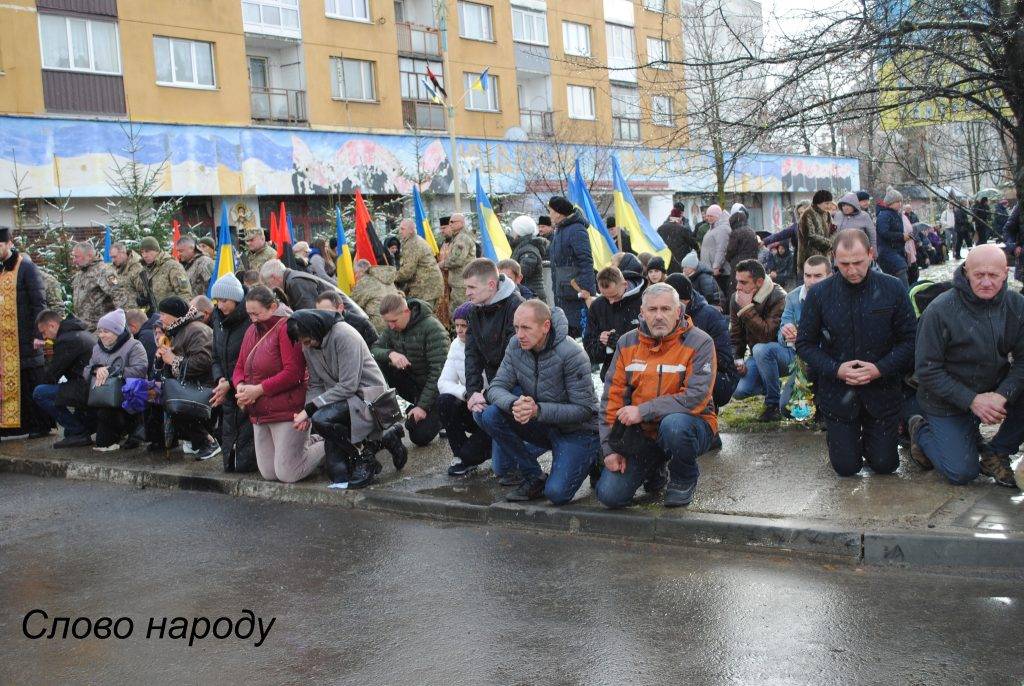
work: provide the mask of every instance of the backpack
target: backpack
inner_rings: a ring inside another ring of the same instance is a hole
[[[938,282],[934,282],[925,280],[917,283],[910,289],[909,294],[916,317],[919,318],[928,305],[940,295],[953,288],[953,284],[952,280]]]

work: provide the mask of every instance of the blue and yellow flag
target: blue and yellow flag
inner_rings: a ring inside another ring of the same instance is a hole
[[[414,219],[417,232],[429,245],[435,256],[439,254],[439,249],[435,237],[425,210],[420,192],[418,186],[413,186]]]
[[[337,250],[336,275],[338,287],[347,294],[351,294],[355,282],[353,262],[349,246],[347,242],[342,222],[340,206],[336,205],[335,211]]]
[[[231,236],[228,220],[228,211],[226,203],[222,203],[222,210],[220,224],[218,232],[216,256],[214,268],[207,289],[207,297],[211,297],[212,287],[217,280],[227,274],[234,274],[235,270],[234,248]]]
[[[611,264],[612,255],[620,250],[607,230],[606,225],[589,192],[580,170],[579,160],[577,159],[574,172],[570,179],[568,187],[568,200],[578,207],[588,224],[588,231],[594,267],[598,271]]]
[[[617,157],[612,155],[614,211],[616,221],[621,230],[625,230],[629,233],[632,249],[638,254],[646,252],[663,257],[667,266],[671,259],[671,252],[662,239],[652,227],[649,221],[639,208],[622,174]]]
[[[489,67],[483,71],[472,85],[470,89],[485,93],[489,88],[489,83],[490,79],[489,74]]]
[[[505,234],[487,196],[483,190],[478,169],[476,173],[476,203],[483,256],[497,262],[503,259],[507,259],[511,256],[512,250]]]
[[[105,232],[104,240],[103,261],[107,263],[112,263],[111,250],[111,232],[109,226],[104,226]]]

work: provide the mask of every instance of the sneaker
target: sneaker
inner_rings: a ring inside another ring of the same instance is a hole
[[[448,468],[447,472],[449,476],[458,477],[466,476],[476,470],[477,465],[470,465],[465,463],[460,460]]]
[[[697,482],[695,481],[687,486],[676,484],[670,484],[665,493],[664,507],[669,508],[684,507],[689,505],[692,501],[696,488]]]
[[[205,448],[194,452],[196,461],[204,461],[221,454],[222,450],[220,445],[215,441],[213,441]]]
[[[393,464],[397,472],[401,471],[407,463],[408,457],[408,452],[402,440],[405,434],[403,428],[400,424],[396,424],[388,429],[383,433],[381,441],[392,457]]]
[[[501,486],[508,487],[514,487],[523,483],[523,476],[517,471],[513,471],[498,477],[497,483]]]
[[[927,470],[933,469],[933,464],[919,444],[916,438],[919,431],[926,422],[925,418],[920,415],[914,415],[909,418],[907,425],[910,441],[910,455],[914,460],[922,469]]]
[[[92,445],[93,441],[89,435],[67,435],[62,439],[53,443],[53,448],[58,449],[64,449],[82,447],[87,447]]]
[[[543,497],[546,480],[545,476],[531,480],[525,479],[513,490],[505,496],[506,501],[511,502],[525,502],[539,499]]]
[[[119,450],[120,448],[119,444],[116,443],[105,446],[93,446],[92,450],[99,452],[109,452]]]
[[[1019,488],[1012,470],[1010,466],[1010,456],[990,452],[982,454],[979,461],[981,474],[992,477],[998,485],[1014,488]]]
[[[376,474],[381,472],[382,466],[372,453],[367,452],[363,452],[354,462],[350,475],[349,488],[356,489],[360,489],[370,485],[374,482]]]
[[[196,455],[199,451],[193,448],[191,441],[182,441],[181,446],[182,452],[187,455]]]
[[[757,421],[762,422],[774,422],[782,420],[782,413],[777,405],[765,405],[762,413],[758,416]]]

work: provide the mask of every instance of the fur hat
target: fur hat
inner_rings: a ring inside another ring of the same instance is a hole
[[[538,231],[536,222],[530,217],[526,215],[522,215],[513,219],[511,226],[512,232],[515,236],[519,237],[536,236]]]
[[[546,215],[542,215],[538,217],[537,224],[539,226],[547,226],[551,227],[552,225],[550,217]]]
[[[857,199],[860,201],[867,201],[871,200],[871,195],[867,191],[861,190],[856,192]]]
[[[824,189],[820,189],[815,192],[812,198],[812,205],[816,206],[822,203],[833,201],[833,196],[831,192]]]
[[[160,313],[168,314],[177,318],[183,317],[188,313],[189,307],[188,303],[183,299],[177,296],[171,296],[159,302],[158,309]]]
[[[615,216],[609,216],[605,218],[606,228],[611,228],[617,225]]]
[[[647,267],[647,271],[655,270],[663,272],[663,273],[667,271],[664,259],[660,256],[654,256],[648,263]]]

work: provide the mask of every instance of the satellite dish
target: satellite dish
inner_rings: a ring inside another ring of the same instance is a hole
[[[510,141],[526,141],[530,139],[526,131],[520,127],[511,127],[504,133],[504,139]]]

